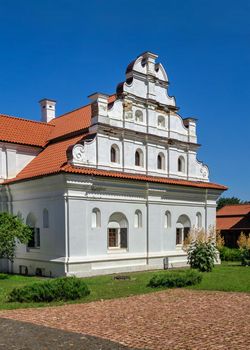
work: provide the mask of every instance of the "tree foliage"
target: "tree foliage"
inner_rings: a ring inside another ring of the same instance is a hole
[[[31,237],[32,231],[29,226],[25,225],[19,217],[10,214],[6,212],[2,212],[4,213],[0,213],[0,258],[6,258],[13,262],[15,255],[15,249],[17,243],[27,243]]]

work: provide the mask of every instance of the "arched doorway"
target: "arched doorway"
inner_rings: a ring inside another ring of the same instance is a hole
[[[112,250],[113,249],[127,249],[128,247],[128,222],[126,217],[123,213],[116,212],[111,215],[109,219],[108,226],[108,238],[107,236],[108,249]]]
[[[176,225],[176,245],[178,246],[183,245],[184,241],[187,237],[191,227],[191,223],[189,217],[186,215],[180,215],[178,219]]]

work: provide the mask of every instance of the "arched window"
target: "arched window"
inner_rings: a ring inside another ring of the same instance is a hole
[[[196,226],[197,228],[201,228],[202,226],[202,216],[200,212],[199,211],[196,215]]]
[[[143,167],[143,153],[141,149],[137,149],[135,153],[135,165],[138,166]]]
[[[165,127],[165,120],[164,116],[160,115],[159,117],[158,115],[158,127],[163,128]]]
[[[189,217],[186,215],[181,215],[178,219],[176,225],[176,245],[182,245],[187,237],[188,237],[189,232],[191,227],[191,223]]]
[[[94,208],[92,211],[91,220],[91,226],[92,228],[96,228],[101,227],[101,213],[99,209],[98,208]]]
[[[143,115],[142,111],[138,110],[136,110],[135,115],[135,121],[139,123],[143,123]]]
[[[44,208],[43,213],[43,228],[49,228],[49,214],[48,209]]]
[[[116,249],[127,249],[128,247],[128,222],[126,216],[122,213],[116,212],[111,215],[109,219],[108,226],[108,230],[107,245],[109,250]]]
[[[183,157],[181,155],[178,159],[178,172],[185,172],[185,161]]]
[[[119,149],[117,145],[112,145],[110,151],[110,159],[112,163],[119,163],[120,159],[119,159],[120,157],[119,156],[120,154]]]
[[[142,214],[140,210],[136,210],[135,212],[134,221],[134,227],[137,228],[141,228],[142,226]]]
[[[168,211],[165,212],[164,223],[164,227],[166,228],[170,228],[171,226],[171,213]]]
[[[164,170],[165,168],[165,157],[163,153],[159,153],[157,159],[157,169]]]

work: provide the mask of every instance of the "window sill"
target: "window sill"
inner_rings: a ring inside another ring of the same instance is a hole
[[[35,251],[39,251],[40,249],[40,247],[27,247],[26,251],[29,252]]]
[[[114,247],[110,247],[109,249],[108,247],[108,253],[125,253],[129,250],[126,248]]]
[[[183,246],[183,244],[176,244],[176,250],[182,250]]]

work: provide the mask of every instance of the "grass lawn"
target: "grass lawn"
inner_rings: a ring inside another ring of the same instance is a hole
[[[158,271],[152,271],[148,272],[144,272],[125,274],[130,276],[130,280],[114,280],[113,275],[84,278],[92,293],[87,297],[76,302],[86,302],[104,299],[109,299],[147,293],[162,290],[162,288],[153,289],[147,286],[150,279],[154,274],[158,273]],[[250,292],[250,267],[243,267],[233,263],[227,262],[215,267],[212,273],[203,273],[203,278],[202,283],[196,286],[188,287],[189,289],[204,290],[230,291],[235,292]],[[20,287],[37,281],[44,280],[44,278],[34,277],[28,277],[15,275],[11,275],[7,280],[0,280],[0,309],[8,309],[54,305],[61,305],[66,303],[64,302],[44,303],[7,303],[7,294],[15,287]]]

